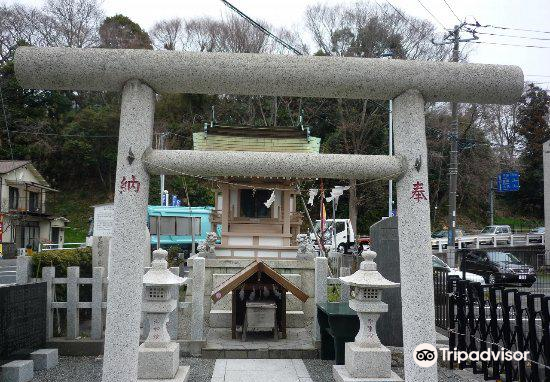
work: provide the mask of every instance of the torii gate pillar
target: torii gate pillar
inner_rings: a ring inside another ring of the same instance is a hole
[[[130,80],[124,86],[122,93],[114,204],[114,227],[111,258],[108,273],[109,286],[108,290],[103,372],[102,382],[129,382],[137,380],[138,354],[140,331],[143,265],[143,255],[149,248],[150,242],[147,236],[146,222],[149,191],[149,177],[141,158],[146,149],[150,148],[152,143],[155,101],[155,93],[150,87],[138,80]]]
[[[400,275],[402,306],[404,365],[406,381],[437,381],[437,367],[423,368],[416,364],[413,358],[413,351],[419,344],[428,343],[435,346],[435,319],[432,266],[430,240],[430,221],[427,148],[425,129],[424,99],[417,90],[409,90],[394,99],[393,106],[395,154],[405,157],[409,166],[407,170],[397,182],[397,211],[399,239]]]
[[[545,251],[544,258],[544,266],[550,265],[550,197],[550,140],[545,142],[544,142],[542,147],[543,151],[543,180],[544,202],[544,227],[545,225],[544,242]]]

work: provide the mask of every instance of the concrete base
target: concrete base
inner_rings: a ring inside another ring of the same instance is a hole
[[[347,370],[351,376],[363,378],[382,378],[386,377],[391,369],[391,351],[382,345],[376,348],[366,348],[357,346],[354,342],[345,343],[345,363]]]
[[[2,366],[1,369],[0,382],[27,382],[32,380],[34,376],[33,361],[31,360],[17,360],[8,363]]]
[[[333,365],[333,377],[336,382],[404,382],[395,372],[391,371],[390,377],[386,378],[355,378],[350,375],[345,365]]]
[[[39,350],[32,352],[30,356],[34,363],[34,370],[50,369],[58,365],[58,349],[39,349]]]
[[[170,343],[164,348],[155,348],[145,347],[146,343],[144,343],[139,346],[138,357],[138,378],[143,379],[170,379],[174,377],[178,371],[179,363],[179,343]]]
[[[190,366],[179,366],[179,367],[176,374],[174,378],[168,379],[139,379],[136,381],[141,382],[187,382],[189,378],[189,376]]]

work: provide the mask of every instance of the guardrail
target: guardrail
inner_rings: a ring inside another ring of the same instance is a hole
[[[39,251],[57,250],[64,249],[84,248],[86,245],[85,241],[84,243],[58,243],[44,244],[40,243],[39,246]]]
[[[455,239],[455,245],[460,249],[473,245],[478,249],[482,245],[491,245],[492,247],[507,246],[505,247],[514,246],[520,246],[541,245],[545,244],[544,234],[537,234],[530,233],[526,234],[494,235],[470,235],[461,237]],[[448,238],[442,238],[440,239],[432,239],[432,249],[436,246],[436,252],[443,252],[446,248],[448,244]]]

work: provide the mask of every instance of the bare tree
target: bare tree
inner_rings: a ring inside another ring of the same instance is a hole
[[[478,121],[478,125],[484,132],[488,140],[496,146],[495,150],[501,161],[506,167],[511,167],[515,164],[521,149],[521,137],[518,132],[517,119],[517,103],[510,105],[480,105],[480,111]]]
[[[179,48],[183,48],[184,42],[185,42],[184,37],[185,30],[183,22],[180,18],[174,18],[169,20],[163,20],[154,24],[150,32],[150,36],[152,37],[154,46],[158,49],[175,50]]]
[[[87,47],[96,46],[99,40],[98,32],[98,28],[103,18],[103,13],[100,4],[98,0],[47,0],[44,11],[53,21],[58,34],[57,43],[59,45],[71,47]]]
[[[204,17],[200,18],[197,18],[190,20],[185,23],[185,30],[187,38],[186,48],[191,51],[210,52],[215,51],[219,51],[221,43],[220,43],[222,28],[221,22],[208,17]]]

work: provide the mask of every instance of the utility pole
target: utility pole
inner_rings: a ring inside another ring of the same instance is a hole
[[[388,145],[389,149],[389,156],[393,156],[393,102],[390,98],[389,103],[388,113],[389,121]],[[393,217],[393,180],[389,178],[388,185],[388,217]],[[395,53],[390,49],[388,49],[380,56],[392,59]]]
[[[165,175],[161,173],[160,178],[160,205],[164,205],[163,204],[162,202],[165,188]],[[165,133],[160,133],[159,138],[159,149],[162,150],[164,149],[164,145]],[[168,195],[166,195],[166,198],[168,198]]]
[[[494,189],[493,178],[491,178],[489,188],[489,195],[490,215],[490,225],[494,225]]]
[[[451,144],[449,170],[449,199],[448,226],[447,263],[453,268],[456,264],[455,254],[456,222],[457,218],[456,209],[457,182],[458,172],[458,143],[459,137],[458,104],[455,102],[451,102]],[[466,42],[478,39],[474,31],[468,31],[472,34],[472,38],[464,39],[460,39],[460,32],[466,25],[465,21],[459,25],[455,25],[453,30],[449,31],[441,43],[437,43],[432,40],[435,45],[440,45],[453,44],[452,57],[451,62],[459,62],[459,46],[460,42]]]

